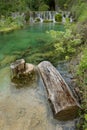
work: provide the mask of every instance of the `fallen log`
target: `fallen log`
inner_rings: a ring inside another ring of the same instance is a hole
[[[45,61],[41,62],[38,66],[39,70],[45,86],[47,91],[48,99],[50,102],[52,107],[53,113],[55,118],[61,120],[67,120],[74,119],[77,115],[78,112],[77,112],[80,107],[80,106],[74,97],[70,89],[60,74],[56,69],[51,63],[47,61]]]

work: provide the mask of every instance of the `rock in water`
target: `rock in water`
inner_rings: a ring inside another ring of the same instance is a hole
[[[47,61],[45,61],[41,62],[38,66],[39,70],[45,86],[47,91],[48,97],[49,102],[50,100],[51,105],[54,115],[55,118],[61,120],[69,120],[75,118],[77,116],[78,110],[80,107],[80,106],[73,95],[69,87],[64,80],[60,74],[56,69],[51,63]]]

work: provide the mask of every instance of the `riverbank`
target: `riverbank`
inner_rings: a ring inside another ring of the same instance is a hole
[[[0,33],[8,33],[15,30],[22,28],[24,25],[24,18],[21,16],[17,16],[16,18],[9,16],[10,17],[1,16],[0,23]]]
[[[5,27],[1,28],[0,31],[1,34],[6,33],[8,33],[18,29],[20,29],[24,26],[13,25],[15,26]]]
[[[77,93],[79,93],[80,100],[81,106],[81,110],[79,112],[80,120],[78,124],[77,125],[77,130],[87,130],[87,45],[86,45],[82,47],[82,51],[81,52],[76,55],[78,56],[73,57],[71,61],[70,62],[70,69],[71,71],[74,75],[75,83],[77,87],[78,85]]]

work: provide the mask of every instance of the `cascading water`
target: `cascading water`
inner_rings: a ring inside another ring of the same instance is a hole
[[[30,13],[30,23],[39,22],[43,23],[41,22],[47,21],[55,23],[56,22],[55,19],[55,15],[59,13],[55,11],[33,11],[31,12]],[[73,22],[72,15],[70,18],[70,12],[66,12],[68,11],[64,12],[66,11],[63,12],[61,13],[62,17],[62,23],[65,23],[67,18],[69,18],[69,21],[72,22]]]
[[[30,23],[41,22],[41,23],[44,22],[51,22],[55,23],[56,22],[55,19],[55,15],[59,13],[60,12],[54,11],[31,11],[30,13],[29,11],[30,19]],[[65,12],[61,12],[62,18],[62,23],[66,23],[66,22],[67,17],[72,24],[73,20],[72,16],[70,16],[70,12],[64,11]],[[14,13],[12,13],[12,17],[15,18],[20,17],[18,16],[25,17],[24,13],[21,14],[18,12]]]
[[[30,22],[34,21],[32,22],[34,22],[38,19],[41,21],[39,22],[44,22],[42,21],[47,20],[55,22],[55,15],[58,13],[55,11],[34,11],[30,12]]]

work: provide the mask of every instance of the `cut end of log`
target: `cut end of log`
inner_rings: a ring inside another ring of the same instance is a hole
[[[78,112],[79,108],[76,104],[75,106],[71,106],[66,108],[67,109],[62,109],[61,111],[56,114],[54,112],[54,118],[62,121],[72,120],[76,118],[78,116]]]
[[[24,59],[21,59],[17,60],[10,65],[11,70],[12,69],[16,69],[15,68],[21,65],[23,65],[25,64],[25,60]],[[22,66],[21,70],[22,69],[24,69],[24,66]]]

